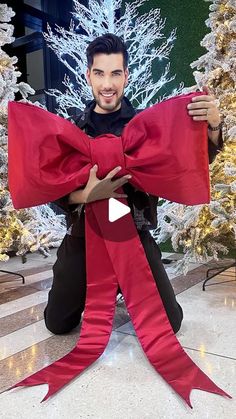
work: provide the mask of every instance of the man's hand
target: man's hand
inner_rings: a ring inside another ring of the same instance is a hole
[[[128,195],[115,193],[114,191],[125,184],[133,176],[127,175],[115,180],[111,180],[121,169],[121,167],[117,167],[110,171],[104,179],[99,180],[96,174],[99,166],[95,165],[91,168],[88,181],[84,189],[75,191],[70,194],[69,202],[70,204],[83,203],[87,203],[103,199],[114,198],[124,198]]]
[[[221,121],[220,113],[216,103],[216,99],[211,93],[207,86],[203,86],[203,91],[206,92],[206,95],[197,96],[192,98],[192,102],[187,106],[188,110],[188,114],[193,117],[193,120],[198,121],[207,121],[209,125],[213,128],[218,127]],[[217,145],[219,136],[220,129],[216,131],[209,131],[208,133],[211,140],[213,142]]]
[[[219,125],[221,121],[219,110],[216,104],[216,100],[214,96],[210,94],[210,92],[207,86],[204,86],[203,91],[207,93],[206,95],[196,96],[192,98],[192,103],[188,104],[188,111],[189,115],[193,117],[194,120],[198,121],[202,121],[206,120],[211,127],[215,127]]]

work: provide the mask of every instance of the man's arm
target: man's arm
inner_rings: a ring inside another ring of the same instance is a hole
[[[221,147],[222,139],[222,131],[220,126],[219,129],[218,129],[214,131],[209,128],[208,131],[208,137],[209,139],[215,146],[220,148]]]
[[[223,148],[223,141],[222,130],[220,129],[216,131],[211,131],[213,130],[208,129],[208,147],[209,163],[212,163],[214,160],[219,151]]]

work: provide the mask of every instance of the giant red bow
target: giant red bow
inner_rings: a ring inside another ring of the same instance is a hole
[[[140,190],[169,200],[191,205],[209,202],[209,189],[207,135],[206,123],[195,122],[187,115],[186,107],[194,94],[177,97],[158,104],[142,112],[133,118],[125,128],[120,138],[110,134],[91,139],[77,127],[64,119],[31,105],[12,102],[9,106],[9,184],[13,202],[16,208],[32,206],[52,201],[86,184],[90,169],[96,162],[99,168],[98,177],[104,177],[110,170],[119,165],[123,168],[119,175],[132,174],[131,183]],[[58,361],[16,384],[18,386],[48,383],[49,387],[45,400],[90,365],[103,353],[111,333],[118,283],[121,289],[137,335],[148,358],[154,367],[181,397],[191,406],[189,397],[192,388],[202,389],[230,397],[210,380],[193,362],[184,351],[173,333],[147,261],[130,213],[113,223],[108,222],[107,200],[101,200],[86,205],[86,254],[87,288],[85,311],[79,341],[74,349]]]

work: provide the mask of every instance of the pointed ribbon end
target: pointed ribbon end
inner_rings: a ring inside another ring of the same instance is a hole
[[[21,381],[6,389],[5,391],[9,391],[16,388],[21,387],[27,386],[31,386],[36,385],[41,383],[39,383],[31,384],[27,382],[27,378]],[[43,382],[42,384],[44,384]]]
[[[50,383],[48,379],[47,381],[46,378],[39,378],[37,372],[34,377],[34,375],[33,375],[17,383],[13,386],[6,390],[10,390],[18,387],[29,386],[35,386],[45,384],[49,385],[48,386],[48,391],[44,398],[41,401],[41,403],[45,401],[53,395],[63,387],[67,382],[66,380],[62,381],[61,379],[59,383]]]
[[[204,373],[199,369],[197,373],[191,383],[190,384],[187,380],[185,383],[181,383],[181,386],[178,381],[170,383],[175,390],[182,398],[188,405],[191,408],[193,408],[190,401],[190,394],[193,389],[196,389],[220,395],[231,399],[232,397],[219,387]]]
[[[213,388],[206,387],[201,385],[202,386],[195,386],[189,389],[186,389],[186,393],[185,391],[182,391],[182,392],[178,390],[178,393],[191,409],[193,409],[193,407],[190,400],[190,395],[192,390],[196,389],[204,391],[208,391],[208,392],[216,394],[232,399],[232,397],[224,391],[218,387],[216,386],[215,385],[213,390]]]
[[[191,390],[189,394],[189,395],[185,397],[184,398],[185,401],[192,410],[193,408],[193,407],[190,400],[190,396]]]
[[[37,381],[32,378],[34,376],[31,376],[15,384],[9,388],[4,391],[9,391],[16,388],[21,387],[34,386],[44,384],[50,384],[45,380],[44,382],[43,380],[39,382],[40,381]]]
[[[195,385],[194,382],[192,388],[198,389],[223,396],[231,399],[232,397],[228,394],[222,389],[215,384],[209,377],[200,370],[198,372],[198,376]]]
[[[48,391],[44,398],[41,401],[41,403],[45,402],[47,400],[62,388],[66,383],[61,384],[61,386],[59,383],[59,385],[47,383],[48,385]]]

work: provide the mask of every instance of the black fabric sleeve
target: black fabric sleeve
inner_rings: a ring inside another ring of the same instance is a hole
[[[220,132],[218,143],[216,146],[210,139],[209,137],[208,142],[208,147],[209,163],[211,164],[214,160],[217,154],[222,150],[223,146],[223,140],[222,129]]]
[[[57,205],[60,208],[66,213],[71,213],[73,212],[81,206],[83,206],[83,204],[69,204],[69,194],[66,194],[68,195],[62,197],[57,200],[53,201],[53,204]]]

